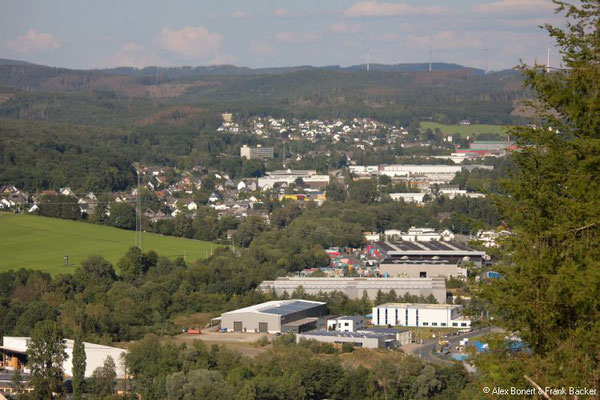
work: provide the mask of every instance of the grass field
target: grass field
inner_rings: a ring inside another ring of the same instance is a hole
[[[86,257],[92,254],[102,255],[114,264],[134,243],[135,232],[94,224],[29,215],[5,213],[0,213],[0,272],[23,267],[37,269],[54,274],[73,271]],[[143,236],[144,251],[153,250],[159,254],[172,258],[185,255],[188,261],[203,258],[211,253],[211,243],[188,239],[164,236],[148,233]],[[65,254],[69,256],[69,266],[62,265]]]
[[[451,135],[456,133],[464,137],[476,134],[491,133],[505,136],[507,133],[506,127],[499,125],[485,125],[481,124],[461,125],[448,125],[432,122],[421,122],[420,126],[423,129],[430,129],[434,131],[438,127],[444,134]]]

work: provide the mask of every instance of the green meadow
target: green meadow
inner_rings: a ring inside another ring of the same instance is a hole
[[[505,136],[507,133],[507,127],[500,125],[470,124],[472,125],[449,125],[432,122],[421,122],[420,125],[422,129],[430,129],[434,132],[437,127],[441,130],[441,132],[447,135],[458,134],[462,136],[462,137],[471,136],[475,134],[484,134],[486,133],[497,134]]]
[[[22,214],[0,213],[0,272],[23,267],[37,269],[54,274],[73,271],[82,261],[92,254],[102,255],[114,264],[134,243],[135,232],[102,225]],[[143,238],[143,251],[154,250],[159,254],[170,258],[183,257],[188,261],[204,258],[211,253],[211,247],[217,248],[209,242],[144,233]],[[69,256],[69,265],[64,265],[64,256]]]

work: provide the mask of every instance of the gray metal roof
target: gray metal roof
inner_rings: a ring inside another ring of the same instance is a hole
[[[301,300],[290,302],[285,304],[279,305],[269,308],[261,309],[260,312],[265,313],[279,315],[286,315],[301,311],[302,311],[321,306],[321,304],[316,304],[313,302],[309,302]]]
[[[385,251],[388,257],[408,255],[448,255],[463,256],[467,255],[478,256],[484,256],[485,252],[475,250],[465,245],[453,242],[435,241],[416,241],[412,242],[408,241],[391,242],[388,241],[384,242],[377,242],[377,245]]]
[[[369,328],[365,328],[364,331],[367,331],[377,333],[394,334],[394,335],[407,332],[410,330],[406,329],[402,329],[386,328],[373,327]]]
[[[317,330],[313,330],[300,334],[300,336],[320,336],[337,337],[360,338],[371,338],[373,339],[386,338],[390,336],[390,334],[384,333],[369,332],[365,331],[347,332],[337,331]]]

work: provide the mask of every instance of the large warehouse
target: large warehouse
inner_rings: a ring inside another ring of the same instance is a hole
[[[462,306],[458,305],[435,304],[386,303],[372,308],[372,324],[379,326],[397,326],[420,327],[438,327],[463,328],[471,326],[471,321],[461,316],[460,313]]]
[[[444,277],[410,278],[370,278],[356,277],[334,278],[307,278],[283,277],[273,281],[264,281],[259,285],[259,289],[266,292],[273,291],[278,295],[285,293],[291,294],[300,287],[308,294],[316,295],[322,293],[342,292],[351,299],[360,299],[365,291],[370,299],[375,299],[378,292],[388,293],[394,290],[398,296],[407,294],[426,297],[432,294],[438,303],[446,303],[446,285]]]
[[[476,250],[462,244],[439,241],[409,242],[405,241],[399,242],[377,242],[377,246],[385,252],[385,259],[381,264],[392,264],[395,262],[401,262],[440,263],[462,263],[460,264],[472,263],[477,266],[481,266],[487,256],[485,252]]]
[[[117,375],[120,379],[125,377],[125,371],[122,358],[127,354],[127,350],[96,344],[84,342],[86,358],[86,366],[85,377],[91,377],[95,369],[103,366],[105,360],[110,356],[115,363]],[[9,337],[5,336],[3,339],[3,344],[0,348],[1,360],[0,364],[11,369],[22,369],[26,364],[28,343],[29,337]],[[67,357],[63,364],[64,373],[68,376],[72,376],[72,357],[74,340],[65,339]]]
[[[221,315],[221,329],[230,332],[260,332],[269,333],[292,332],[303,332],[311,329],[315,329],[317,320],[321,317],[327,315],[327,308],[326,303],[306,300],[283,300],[279,301],[271,301],[228,312]]]

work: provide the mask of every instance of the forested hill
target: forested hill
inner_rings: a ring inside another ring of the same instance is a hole
[[[363,71],[367,70],[367,64],[362,64],[345,67],[335,65],[318,67],[307,65],[284,67],[251,68],[229,65],[163,67],[155,66],[151,66],[143,68],[123,67],[119,67],[106,69],[93,69],[89,71],[106,73],[112,75],[127,75],[139,77],[156,75],[160,74],[172,78],[177,78],[204,75],[244,75],[267,74],[276,74],[287,73],[302,70],[336,70]],[[380,64],[371,63],[369,67],[370,71],[401,71],[420,72],[428,71],[429,67],[428,63],[381,64]],[[450,63],[432,63],[432,70],[471,70],[479,74],[484,74],[483,70]],[[61,70],[61,68],[53,68],[18,60],[4,59],[0,58],[0,65],[16,65]]]
[[[343,68],[336,66],[318,68],[306,66],[285,68],[251,69],[232,66],[152,68],[141,69],[121,68],[105,70],[75,70],[43,66],[0,59],[0,117],[45,120],[70,123],[93,124],[99,122],[127,125],[156,113],[165,107],[204,105],[219,111],[233,111],[243,114],[278,114],[288,116],[332,118],[341,117],[369,116],[393,123],[406,124],[425,118],[431,118],[439,122],[453,122],[465,118],[484,123],[509,123],[515,121],[514,113],[516,102],[527,94],[522,90],[520,76],[511,71],[483,74],[478,70],[451,64],[434,64],[431,72],[427,71],[428,65],[422,64],[380,65],[372,63],[370,72],[362,66]]]

